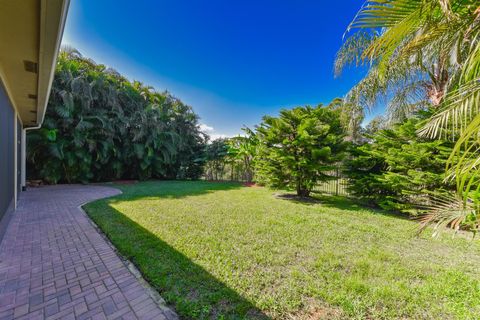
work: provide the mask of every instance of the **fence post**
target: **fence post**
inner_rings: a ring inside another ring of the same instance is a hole
[[[338,178],[334,181],[336,181],[335,188],[336,188],[335,191],[335,195],[338,196],[339,190],[339,171],[337,166],[336,171],[336,178]]]

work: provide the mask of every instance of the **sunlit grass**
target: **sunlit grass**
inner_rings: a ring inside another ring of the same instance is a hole
[[[359,207],[342,198],[323,198],[318,202],[303,203],[276,198],[271,190],[228,183],[188,182],[148,182],[120,187],[125,194],[113,198],[97,201],[86,206],[88,213],[124,255],[131,259],[183,318],[308,318],[356,318],[360,319],[423,318],[476,318],[480,313],[480,246],[478,242],[459,238],[453,240],[448,237],[433,240],[428,233],[420,238],[415,237],[416,223],[408,220]]]

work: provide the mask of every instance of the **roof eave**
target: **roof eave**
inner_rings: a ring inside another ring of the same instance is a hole
[[[37,121],[34,125],[38,127],[42,125],[44,119],[54,75],[58,55],[60,48],[69,6],[70,0],[42,0],[40,10],[40,37],[39,50],[38,83],[37,110]]]

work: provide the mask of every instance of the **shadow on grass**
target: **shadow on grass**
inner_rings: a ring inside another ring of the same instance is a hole
[[[223,183],[200,183],[201,188],[197,188],[199,182],[185,186],[185,181],[182,189],[175,183],[152,184],[148,183],[132,188],[123,188],[125,193],[120,196],[91,203],[83,207],[92,219],[103,231],[119,251],[123,255],[136,265],[146,279],[179,314],[183,319],[270,319],[251,302],[243,297],[189,258],[174,248],[154,234],[111,206],[115,202],[119,200],[127,201],[148,196],[169,198],[196,195],[222,190],[229,190],[241,187],[241,184]]]
[[[294,203],[308,205],[321,205],[323,201],[321,201],[315,197],[302,197],[292,193],[276,193],[275,195],[276,199],[287,200]]]
[[[411,220],[411,217],[407,214],[397,212],[387,211],[374,206],[366,204],[344,196],[338,196],[315,192],[312,192],[311,197],[299,197],[294,194],[290,193],[276,194],[277,198],[293,202],[299,204],[311,206],[319,206],[351,211],[363,211],[367,210],[374,213],[404,220]]]
[[[293,193],[280,193],[276,194],[276,198],[293,202],[294,203],[311,206],[319,206],[335,208],[345,210],[355,211],[364,210],[367,208],[371,210],[376,210],[363,205],[362,205],[346,197],[342,196],[337,196],[324,194],[320,193],[312,192],[310,197],[300,197]]]

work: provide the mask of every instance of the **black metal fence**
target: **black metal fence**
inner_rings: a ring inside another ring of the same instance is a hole
[[[340,166],[334,170],[327,173],[331,176],[335,178],[334,179],[324,182],[319,183],[314,187],[313,191],[316,192],[322,193],[339,196],[349,196],[348,187],[349,182],[348,178],[343,175],[342,171]]]
[[[338,164],[338,167],[334,170],[328,172],[326,173],[332,177],[332,179],[324,182],[320,182],[313,188],[313,192],[332,195],[341,196],[348,196],[350,195],[348,191],[349,180],[346,176],[342,174],[342,166]],[[202,178],[208,181],[226,181],[245,182],[246,180],[241,173],[232,171],[230,167],[224,167],[221,171],[213,173],[208,167],[206,172]]]

